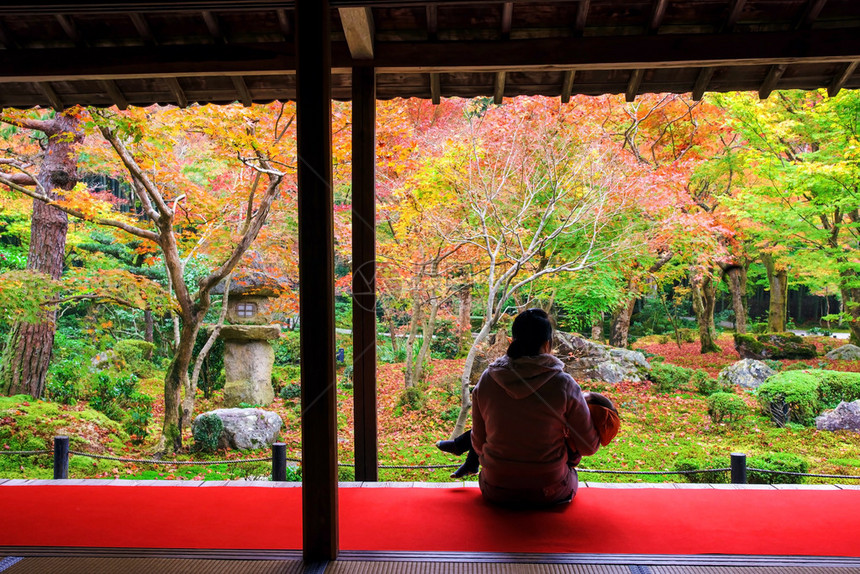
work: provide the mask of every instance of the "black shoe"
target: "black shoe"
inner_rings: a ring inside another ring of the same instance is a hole
[[[441,451],[456,455],[458,456],[464,454],[469,448],[462,448],[458,445],[456,440],[441,440],[436,443],[436,447]]]
[[[458,479],[477,474],[479,470],[479,460],[477,454],[473,451],[470,450],[464,463],[449,476],[452,478]]]

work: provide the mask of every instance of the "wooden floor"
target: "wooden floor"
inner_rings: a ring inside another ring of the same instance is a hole
[[[119,549],[79,549],[72,553],[31,548],[26,551],[0,557],[0,574],[151,574],[155,573],[212,574],[449,574],[860,574],[860,563],[857,559],[800,557],[710,556],[598,555],[532,555],[468,554],[440,555],[412,553],[345,553],[343,558],[333,562],[306,564],[297,553],[276,559],[256,558],[220,558],[193,551],[162,551],[151,556],[123,556]],[[140,550],[130,551],[139,554]]]

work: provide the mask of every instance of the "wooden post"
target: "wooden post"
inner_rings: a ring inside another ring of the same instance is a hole
[[[303,557],[307,562],[336,559],[338,552],[337,443],[334,298],[333,209],[331,140],[331,88],[330,13],[328,0],[296,0],[298,194],[300,311],[302,404],[303,522]]]
[[[54,446],[53,479],[68,479],[69,459],[70,441],[68,436],[56,436],[54,439]]]
[[[352,221],[353,279],[353,347],[355,466],[355,480],[360,481],[378,481],[376,370],[375,217],[375,112],[376,96],[374,67],[355,67],[352,73]]]

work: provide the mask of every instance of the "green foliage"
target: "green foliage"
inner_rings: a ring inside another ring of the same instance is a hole
[[[153,376],[155,372],[155,367],[152,361],[153,354],[155,350],[155,345],[146,341],[134,339],[122,339],[115,342],[113,349],[121,363],[119,369],[126,369],[133,373],[140,378],[148,378]]]
[[[222,420],[215,414],[203,414],[198,416],[193,427],[194,448],[196,451],[213,452],[217,450],[221,435],[224,429]]]
[[[138,377],[130,373],[107,371],[97,373],[89,389],[89,403],[91,407],[103,413],[113,420],[120,421],[124,414],[123,409],[130,401],[134,392]]]
[[[715,468],[725,468],[729,466],[729,461],[723,457],[713,458],[709,458],[705,456],[693,456],[689,454],[681,454],[675,460],[673,464],[673,470],[678,471],[697,471]],[[717,472],[705,472],[679,475],[686,481],[692,483],[727,483],[729,480],[728,472],[723,471]]]
[[[415,411],[422,409],[425,406],[427,398],[423,388],[419,386],[412,386],[404,389],[401,393],[397,403],[397,406],[409,409]]]
[[[126,411],[127,415],[124,420],[123,425],[125,429],[129,434],[133,443],[140,444],[145,440],[149,433],[148,426],[152,418],[152,409],[153,399],[145,394],[134,392],[128,399],[126,407]]]
[[[825,371],[813,371],[816,374],[820,373],[821,376],[818,389],[820,404],[823,409],[835,408],[842,401],[849,402],[860,400],[860,373],[850,372],[844,372],[824,370]]]
[[[301,387],[300,383],[288,383],[281,389],[279,395],[281,399],[292,401],[301,398]]]
[[[453,322],[449,320],[437,320],[434,332],[434,336],[430,348],[434,358],[451,359],[456,358],[460,351],[460,341]]]
[[[278,366],[273,367],[272,381],[274,392],[285,398],[281,393],[287,387],[294,384],[299,385],[301,377],[301,367],[298,365],[288,364],[290,365]]]
[[[748,409],[745,403],[741,397],[733,393],[722,392],[718,392],[709,396],[707,400],[708,414],[713,423],[718,423],[727,422],[731,424],[737,422],[746,415]]]
[[[784,452],[774,452],[750,457],[747,462],[748,468],[784,472],[807,473],[809,468],[808,462],[798,455]],[[747,475],[748,482],[752,484],[799,484],[805,482],[805,477],[799,476],[773,474],[751,470],[748,470]]]
[[[225,384],[224,363],[224,341],[220,337],[215,340],[203,362],[201,368],[198,382],[198,386],[203,392],[205,398],[211,398],[213,392],[223,388]],[[208,339],[209,334],[206,330],[202,330],[198,333],[192,353],[194,357],[198,356]]]
[[[775,359],[805,359],[817,357],[817,351],[814,345],[804,340],[799,336],[792,333],[767,333],[755,335],[735,333],[734,338],[736,348],[744,348],[764,358]]]
[[[281,336],[275,344],[275,365],[280,366],[291,364],[299,364],[300,360],[300,335],[298,331],[287,331]]]
[[[698,393],[705,396],[709,396],[719,390],[720,386],[717,380],[710,376],[705,370],[698,369],[693,372],[689,383],[695,388]]]
[[[774,418],[775,422],[779,425],[789,421],[807,425],[811,423],[820,410],[820,404],[818,396],[818,377],[807,371],[784,371],[771,377],[757,389],[757,394],[763,413]],[[787,407],[787,421],[782,414]]]
[[[793,363],[784,366],[780,371],[793,371],[806,370],[810,370],[810,366],[806,364],[801,362]]]
[[[458,420],[461,408],[458,406],[452,406],[442,413],[440,418],[445,421],[451,422],[455,422]]]
[[[783,368],[783,364],[781,361],[772,359],[765,359],[763,362],[769,367],[775,371],[780,372]]]
[[[655,385],[658,391],[663,393],[672,392],[685,388],[689,383],[693,375],[693,370],[663,362],[654,364],[649,374],[649,378]]]

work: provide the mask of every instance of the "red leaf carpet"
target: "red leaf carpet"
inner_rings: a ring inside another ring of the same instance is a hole
[[[720,554],[860,556],[860,490],[819,490],[605,489],[583,488],[572,504],[548,511],[516,511],[493,507],[483,502],[477,488],[340,488],[340,547],[344,550],[575,553]],[[223,549],[299,549],[301,545],[301,488],[197,486],[23,485],[0,487],[0,546],[56,546]]]

